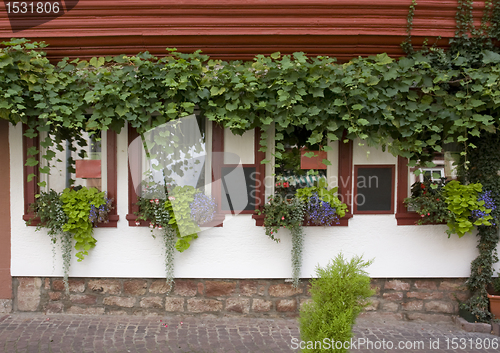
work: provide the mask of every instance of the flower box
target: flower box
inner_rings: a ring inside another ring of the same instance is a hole
[[[93,178],[101,178],[101,160],[76,160],[76,178],[90,179]]]
[[[327,169],[327,167],[322,161],[327,158],[327,152],[325,151],[310,151],[302,148],[301,153],[301,169]],[[314,152],[314,156],[312,157],[305,156],[305,154],[310,152]]]

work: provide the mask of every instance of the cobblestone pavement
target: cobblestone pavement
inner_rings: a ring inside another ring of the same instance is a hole
[[[299,352],[298,346],[299,332],[297,321],[293,319],[222,318],[216,317],[182,317],[88,316],[25,314],[18,313],[0,317],[0,353],[25,352],[64,352],[141,352],[203,353],[258,352]],[[500,337],[489,334],[464,332],[451,324],[439,323],[389,321],[368,319],[359,319],[355,328],[354,348],[351,352],[466,352],[499,352]],[[490,349],[484,349],[488,344]]]

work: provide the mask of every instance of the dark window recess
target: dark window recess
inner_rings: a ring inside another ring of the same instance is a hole
[[[394,213],[394,166],[355,166],[356,181],[354,198],[355,210],[356,213]]]
[[[226,211],[239,211],[243,210],[247,211],[251,211],[255,210],[257,204],[256,195],[257,190],[256,179],[256,167],[221,167],[221,210]]]

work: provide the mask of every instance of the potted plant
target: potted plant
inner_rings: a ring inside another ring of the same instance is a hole
[[[97,241],[93,236],[93,232],[98,223],[104,223],[108,221],[109,212],[113,209],[112,205],[113,199],[107,198],[106,192],[101,192],[95,188],[90,188],[77,186],[72,188],[67,188],[61,193],[51,190],[47,192],[41,192],[38,196],[35,203],[31,205],[35,218],[40,218],[40,223],[37,227],[37,231],[43,228],[47,229],[47,233],[54,244],[60,239],[63,261],[63,280],[67,293],[69,292],[68,279],[73,241],[75,249],[79,250],[76,254],[78,261],[82,261],[90,249],[94,247]],[[53,255],[55,250],[53,247]]]
[[[500,321],[500,277],[497,277],[496,279],[492,281],[491,287],[489,288],[488,293],[487,295],[489,300],[490,306],[490,311],[493,315],[495,319],[499,319]]]
[[[143,195],[138,197],[139,212],[135,213],[138,216],[136,225],[140,225],[140,221],[148,221],[152,232],[156,229],[161,231],[165,253],[165,261],[166,277],[167,283],[173,283],[174,279],[174,255],[175,249],[182,253],[190,247],[190,242],[198,237],[199,227],[213,220],[216,212],[216,204],[212,198],[191,186],[177,186],[171,189],[160,185],[145,185]]]

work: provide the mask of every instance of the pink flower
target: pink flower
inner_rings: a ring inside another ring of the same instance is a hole
[[[155,199],[155,203],[158,205],[159,204],[159,200],[157,199]]]
[[[282,219],[283,220],[286,218],[283,216]]]
[[[172,201],[173,200],[175,200],[175,197],[171,196],[169,196],[168,199]]]
[[[151,198],[150,203],[154,203],[154,200],[152,199]]]
[[[430,216],[430,213],[427,213],[428,216]]]
[[[141,222],[137,221],[135,222],[136,226],[139,226],[141,224],[139,223]]]
[[[150,223],[149,227],[151,228],[155,228],[154,227],[153,223]]]

